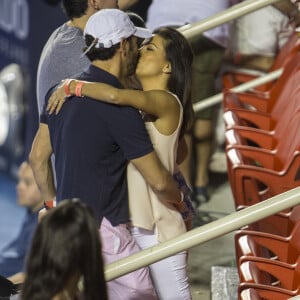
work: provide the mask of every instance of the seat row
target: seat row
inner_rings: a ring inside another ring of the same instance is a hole
[[[300,185],[300,52],[298,35],[294,34],[276,59],[273,68],[283,68],[283,74],[275,81],[245,93],[236,93],[229,90],[234,85],[253,79],[252,75],[235,72],[224,75],[224,113],[226,144],[226,154],[228,169],[228,177],[237,210],[252,205]],[[300,294],[300,205],[289,210],[273,215],[249,225],[235,233],[236,262],[240,281],[238,289],[238,298],[242,300],[277,299],[288,299]]]
[[[270,91],[265,93],[263,97],[254,93],[236,93],[228,91],[224,91],[224,111],[226,146],[226,153],[228,168],[228,176],[236,206],[243,205],[251,205],[270,197],[291,189],[299,185],[300,181],[299,165],[300,133],[298,129],[300,125],[300,53],[296,53],[284,68],[283,73],[273,86]]]

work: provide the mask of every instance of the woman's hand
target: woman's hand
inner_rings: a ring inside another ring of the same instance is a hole
[[[49,99],[47,107],[47,111],[51,114],[55,112],[55,114],[58,114],[62,107],[62,106],[67,99],[64,87],[66,80],[63,80],[56,90],[53,92]]]

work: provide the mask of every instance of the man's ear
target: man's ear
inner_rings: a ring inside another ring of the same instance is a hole
[[[168,63],[164,66],[163,71],[163,73],[167,74],[171,74],[172,70],[172,67],[170,63]]]

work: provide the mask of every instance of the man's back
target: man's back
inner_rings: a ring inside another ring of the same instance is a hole
[[[127,199],[127,189],[126,174],[127,160],[131,160],[144,155],[150,153],[153,149],[142,120],[138,112],[130,107],[120,107],[86,98],[78,98],[74,97],[67,101],[59,114],[50,116],[48,122],[53,150],[56,158],[55,165],[57,180],[57,200],[76,197],[80,198],[94,209],[99,221],[104,215],[114,225],[129,222]],[[91,65],[79,78],[84,80],[105,82],[116,87],[121,87],[119,81],[112,75]]]

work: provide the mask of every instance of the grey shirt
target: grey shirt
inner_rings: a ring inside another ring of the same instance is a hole
[[[83,36],[83,32],[77,28],[69,26],[65,23],[54,31],[43,48],[38,67],[37,80],[37,95],[39,115],[42,113],[45,101],[45,97],[49,89],[62,80],[73,76],[78,73],[82,72],[91,63],[86,56],[81,57],[85,43]]]

